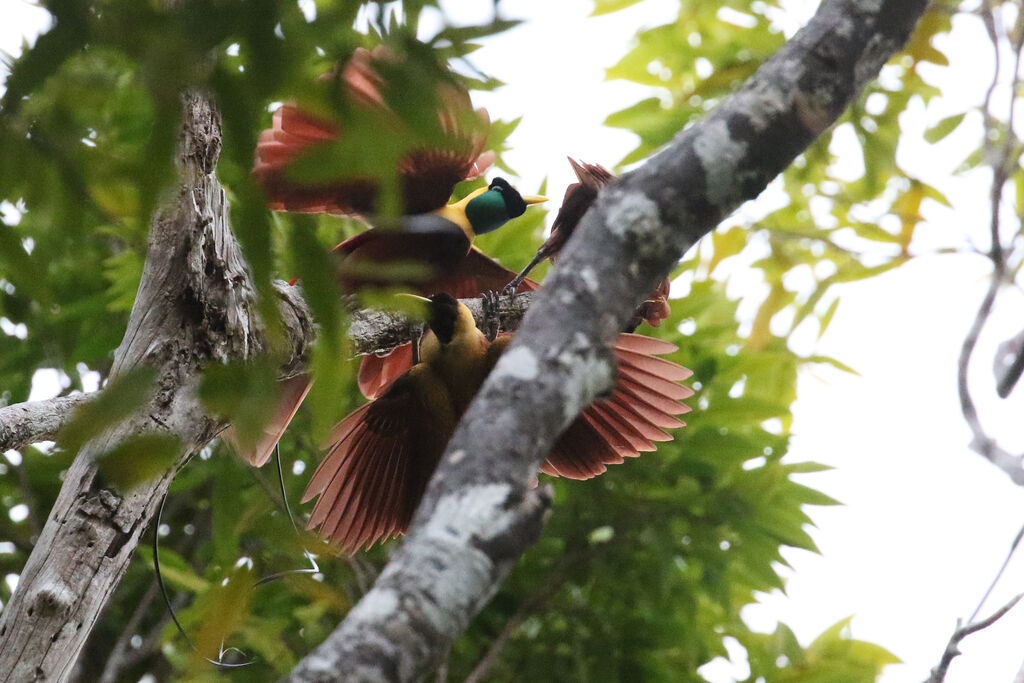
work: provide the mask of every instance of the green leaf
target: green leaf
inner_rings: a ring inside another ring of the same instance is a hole
[[[594,0],[594,8],[590,16],[599,16],[621,10],[639,3],[643,0]]]
[[[963,122],[966,112],[965,112],[943,118],[924,132],[924,139],[929,143],[934,144],[942,140],[954,131]]]
[[[76,452],[88,441],[133,414],[149,402],[158,372],[154,368],[138,366],[123,373],[113,380],[94,398],[79,406],[72,417],[57,436],[58,443],[67,451]]]
[[[175,435],[159,432],[150,432],[132,435],[105,453],[97,456],[97,467],[100,475],[122,492],[127,492],[139,485],[168,472],[177,459],[181,451],[181,442]]]
[[[173,550],[161,546],[159,553],[160,567],[161,574],[166,582],[182,589],[197,593],[202,593],[210,587],[210,583],[195,573],[183,557]],[[154,569],[153,553],[151,548],[147,546],[140,546],[137,552],[144,558],[150,569]]]
[[[820,319],[818,337],[819,341],[823,337],[833,318],[838,307],[840,301],[839,297],[835,297],[829,305],[827,309]]]
[[[475,26],[454,27],[448,26],[436,35],[431,42],[435,44],[442,41],[447,41],[453,44],[461,44],[507,31],[523,23],[522,20],[497,19],[491,23]]]
[[[199,396],[206,410],[229,421],[242,448],[247,449],[256,445],[263,435],[263,430],[273,416],[280,397],[280,392],[277,381],[278,364],[268,357],[259,357],[247,363],[234,363],[210,366],[205,370],[199,389]]]
[[[813,355],[803,359],[807,362],[812,363],[821,363],[830,365],[844,372],[858,376],[861,374],[851,367],[832,357],[821,355]]]

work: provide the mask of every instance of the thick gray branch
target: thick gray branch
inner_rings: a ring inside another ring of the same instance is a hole
[[[369,354],[389,351],[399,345],[407,343],[418,338],[422,330],[422,324],[412,320],[400,314],[376,310],[363,309],[353,312],[348,334],[358,354]],[[533,295],[525,292],[514,297],[502,296],[497,302],[493,314],[499,319],[502,330],[516,330],[529,307]],[[488,322],[483,299],[478,298],[460,300],[473,314],[478,326],[483,330]]]
[[[260,324],[255,314],[256,295],[245,263],[228,225],[228,209],[224,192],[213,173],[221,146],[219,115],[206,98],[193,93],[183,98],[184,114],[178,161],[180,185],[173,199],[164,205],[153,219],[144,271],[124,338],[115,355],[112,378],[135,365],[148,365],[158,370],[158,388],[136,414],[83,446],[67,473],[56,504],[22,573],[17,589],[0,617],[0,681],[65,680],[100,613],[126,569],[132,553],[173,476],[174,468],[126,493],[107,488],[96,478],[95,458],[130,436],[155,430],[175,434],[183,445],[176,465],[180,467],[224,426],[201,410],[196,394],[199,373],[205,364],[247,358],[264,350]],[[300,368],[313,334],[308,312],[298,293],[284,292],[279,294],[291,345],[285,367]]]
[[[289,681],[413,680],[424,675],[492,595],[517,558],[538,536],[547,500],[527,484],[559,432],[610,382],[613,373],[607,346],[639,301],[690,247],[744,201],[755,196],[834,120],[885,61],[906,41],[927,0],[834,0],[824,2],[814,18],[737,92],[699,124],[683,132],[659,154],[603,192],[578,229],[522,323],[519,334],[473,402],[450,443],[414,521],[410,535],[367,594],[329,638],[292,671]]]

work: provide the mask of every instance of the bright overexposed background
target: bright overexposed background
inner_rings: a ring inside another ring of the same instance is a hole
[[[828,626],[851,614],[853,635],[885,646],[905,662],[887,668],[883,682],[922,681],[938,660],[958,618],[969,616],[998,568],[1024,518],[1024,492],[967,447],[971,437],[958,409],[956,377],[958,350],[988,284],[989,264],[982,256],[926,256],[872,280],[841,286],[841,303],[826,335],[813,349],[856,368],[859,377],[819,365],[801,375],[789,461],[810,460],[835,466],[835,471],[810,476],[806,482],[845,503],[842,507],[812,509],[821,555],[792,551],[787,593],[768,594],[743,614],[753,628],[770,632],[781,619],[806,643]],[[602,127],[605,116],[650,94],[645,87],[604,80],[604,70],[626,52],[637,29],[669,21],[678,6],[673,0],[652,0],[613,15],[589,19],[589,0],[505,0],[502,15],[529,20],[522,26],[490,40],[472,56],[476,65],[509,85],[475,99],[497,118],[523,117],[507,158],[525,191],[534,191],[545,177],[556,203],[571,176],[566,155],[611,166],[634,146],[631,133]],[[940,146],[900,146],[900,167],[945,192],[955,208],[932,211],[913,246],[918,251],[963,244],[970,234],[984,247],[988,207],[986,175],[952,178],[952,171],[981,133],[980,126],[965,125]],[[957,98],[912,104],[900,120],[905,129],[921,128],[982,99],[992,70],[991,51],[978,21],[955,20],[953,36],[943,46],[953,66],[933,75]],[[1024,387],[1005,402],[995,398],[990,368],[996,345],[1024,327],[1024,295],[1006,292],[976,351],[971,380],[984,424],[1009,449],[1024,450]],[[990,628],[965,640],[947,681],[1011,681],[1024,660],[1024,606]],[[24,37],[31,40],[48,25],[48,13],[23,0],[1,0],[0,50],[16,54]],[[981,614],[988,614],[1024,588],[1024,556],[1016,558]],[[720,659],[703,668],[704,675],[721,682],[747,677],[742,650],[736,647],[732,663]],[[490,18],[492,3],[448,3],[447,10],[460,23]],[[733,265],[732,295],[759,294],[761,283]],[[58,393],[58,375],[40,371],[32,393],[35,399]],[[818,3],[793,0],[788,34],[810,15]],[[807,353],[815,342],[798,336],[792,341]],[[741,211],[760,213],[757,200]]]

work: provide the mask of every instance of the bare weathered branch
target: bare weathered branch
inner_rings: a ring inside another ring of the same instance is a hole
[[[79,393],[47,400],[26,402],[0,408],[0,452],[12,449],[17,450],[27,445],[52,439],[69,418],[75,407],[88,400],[89,395]]]
[[[385,352],[419,337],[423,325],[400,314],[376,310],[365,309],[353,312],[348,335],[353,342],[356,351],[361,354],[369,354]],[[497,301],[494,313],[500,320],[501,330],[516,330],[530,304],[533,295],[525,292],[514,297],[502,296]],[[479,327],[483,329],[487,320],[483,298],[471,298],[459,300],[470,309]]]
[[[527,484],[557,435],[611,380],[613,372],[608,345],[643,296],[666,274],[686,250],[740,204],[761,192],[811,141],[833,123],[854,96],[904,42],[927,4],[926,0],[833,0],[824,2],[813,19],[736,93],[698,124],[679,134],[662,152],[603,191],[576,231],[525,317],[516,338],[478,393],[448,446],[405,541],[372,588],[338,628],[291,672],[288,681],[412,681],[428,672],[495,591],[521,553],[537,539],[548,502],[543,490],[531,490]]]
[[[1015,484],[1024,486],[1024,454],[1010,453],[985,429],[971,393],[968,379],[970,363],[982,331],[989,320],[999,293],[1008,280],[1007,254],[1001,239],[1001,205],[1005,186],[1009,178],[1012,160],[1018,143],[1010,124],[1000,124],[999,120],[992,112],[994,96],[1001,78],[1000,55],[1002,49],[1001,38],[1006,35],[995,16],[991,2],[985,1],[980,8],[982,19],[993,45],[995,64],[992,80],[987,90],[982,110],[985,129],[983,140],[984,157],[992,169],[990,192],[989,248],[987,254],[993,269],[991,281],[972,323],[962,343],[958,363],[958,393],[963,416],[973,435],[971,448],[1007,474]],[[1014,121],[1024,40],[1024,32],[1017,31],[1012,38],[1013,60],[1007,121]],[[1008,393],[1014,381],[1010,372],[1002,376],[997,375],[997,394]],[[1002,136],[1002,143],[996,146],[994,141]]]
[[[963,625],[958,620],[957,627],[947,645],[939,664],[932,670],[929,677],[924,683],[942,683],[953,659],[960,654],[958,646],[963,639],[972,634],[989,627],[1005,615],[1024,597],[1024,593],[1017,595],[1006,604],[984,620]]]

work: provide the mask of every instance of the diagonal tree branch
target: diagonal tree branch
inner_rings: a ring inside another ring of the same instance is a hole
[[[640,300],[689,248],[741,203],[757,194],[829,125],[907,39],[927,0],[826,0],[810,22],[739,90],[700,123],[679,134],[662,152],[606,190],[584,219],[522,323],[519,334],[473,401],[447,449],[414,520],[410,535],[370,590],[336,630],[289,674],[289,681],[373,680],[406,681],[424,676],[492,595],[521,553],[537,539],[549,503],[543,489],[529,490],[528,482],[556,436],[613,378],[608,345]]]

